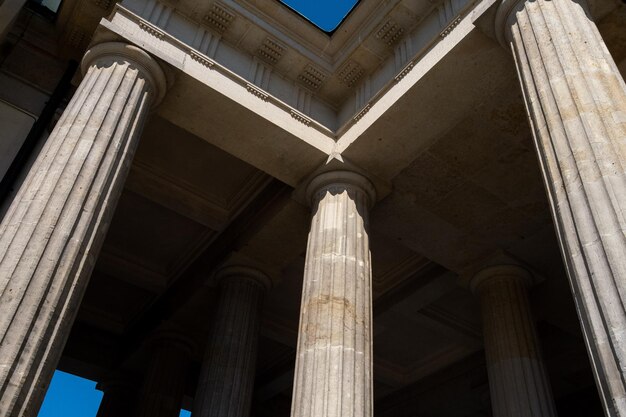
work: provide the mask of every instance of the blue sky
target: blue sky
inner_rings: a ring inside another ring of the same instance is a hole
[[[325,31],[333,31],[343,19],[350,11],[359,0],[279,0],[298,12]]]
[[[38,416],[41,417],[95,417],[102,397],[102,392],[97,390],[95,382],[85,379],[60,371],[56,371],[53,378]],[[182,410],[180,416],[183,417],[190,417],[190,412]]]
[[[95,416],[102,396],[101,392],[95,389],[96,383],[85,379],[79,378],[67,373],[56,371],[39,414],[40,417],[88,417]]]
[[[95,417],[103,394],[95,388],[95,382],[74,376],[57,370],[54,375],[52,382],[46,396],[38,417]],[[279,0],[305,17],[325,31],[333,31],[359,0]],[[187,417],[191,414],[186,411],[181,411],[181,417]],[[55,3],[59,0],[45,0],[44,3]]]

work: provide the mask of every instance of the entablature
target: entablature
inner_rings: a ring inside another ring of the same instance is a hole
[[[292,117],[308,123],[312,120],[335,134],[343,131],[362,117],[381,94],[409,70],[414,62],[437,42],[447,36],[477,1],[473,0],[439,0],[435,1],[397,0],[386,2],[363,0],[332,36],[328,36],[277,1],[258,2],[227,0],[204,2],[185,0],[124,0],[120,4],[98,1],[73,3],[69,0],[60,19],[67,37],[75,40],[68,43],[79,49],[85,49],[85,20],[94,19],[95,9],[111,11],[109,19],[114,19],[116,14],[135,15],[137,24],[157,37],[168,36],[190,47],[190,55],[210,67],[215,62],[250,82],[252,91],[262,91],[293,107]],[[73,31],[70,26],[81,27]]]

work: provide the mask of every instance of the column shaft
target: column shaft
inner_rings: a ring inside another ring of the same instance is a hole
[[[347,172],[331,172],[315,179],[309,188],[315,192],[313,199],[313,214],[307,249],[302,298],[291,417],[368,417],[372,415],[372,343],[371,338],[372,322],[371,267],[368,227],[368,206],[373,201],[371,185],[363,178]],[[363,186],[355,185],[355,177]]]
[[[154,87],[147,81],[154,76],[130,59],[115,57],[112,49],[102,46],[93,49],[108,52],[104,56],[92,59],[84,78],[47,142],[8,211],[0,228],[0,416],[32,416],[36,415],[66,340],[130,165],[142,124],[154,97]],[[133,54],[149,60],[146,54],[134,47]],[[133,47],[120,44],[102,44],[119,46],[124,52]],[[154,69],[159,67],[151,61]]]
[[[506,42],[513,50],[534,134],[535,141],[555,221],[555,225],[601,396],[608,414],[612,416],[626,416],[626,308],[626,128],[626,85],[582,1],[562,0],[537,0],[505,3],[500,6],[499,20],[505,23]]]
[[[189,346],[179,341],[167,338],[155,341],[152,347],[152,355],[144,379],[136,413],[136,417],[178,417],[180,412],[187,382],[190,365],[190,358],[191,350]]]
[[[556,417],[556,412],[550,387],[546,374],[530,308],[526,287],[531,281],[530,275],[520,267],[492,267],[481,272],[473,281],[473,286],[479,294],[482,314],[484,341],[491,395],[492,413],[495,417]]]
[[[248,417],[250,413],[256,365],[259,325],[259,312],[265,287],[262,283],[243,274],[237,276],[235,271],[235,275],[222,277],[220,297],[215,320],[207,345],[207,354],[203,363],[198,387],[194,401],[193,417]]]

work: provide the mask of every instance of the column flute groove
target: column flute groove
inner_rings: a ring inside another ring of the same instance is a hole
[[[599,390],[607,416],[626,416],[626,256],[626,96],[626,86],[583,0],[505,0],[499,7],[496,21],[500,41],[513,52],[551,206],[556,229]]]
[[[0,416],[32,416],[36,414],[68,334],[129,167],[148,108],[160,101],[166,86],[165,77],[159,65],[144,52],[132,46],[118,43],[108,43],[96,46],[86,54],[83,64],[85,77],[33,166],[0,226]]]

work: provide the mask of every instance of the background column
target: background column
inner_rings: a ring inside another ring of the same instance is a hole
[[[134,381],[120,377],[106,379],[108,380],[97,384],[96,388],[104,393],[96,417],[132,417],[136,403],[138,394]]]
[[[260,320],[259,314],[264,292],[270,287],[270,280],[265,274],[253,268],[234,266],[218,270],[217,277],[220,281],[220,296],[214,325],[210,334],[194,401],[193,417],[249,417],[254,383]]]
[[[165,90],[165,77],[159,65],[141,49],[121,43],[105,43],[88,50],[83,62],[84,78],[17,194],[0,227],[0,416],[35,416],[62,351],[127,174],[145,118],[151,106],[158,102]]]
[[[291,417],[368,417],[372,415],[373,402],[372,393],[372,321],[371,264],[369,245],[368,210],[375,200],[375,193],[370,181],[358,174],[346,171],[336,171],[323,174],[315,178],[308,187],[313,214],[306,255]]]
[[[600,393],[609,416],[626,416],[626,122],[626,86],[589,13],[583,0],[548,0],[518,1],[503,1],[498,11],[498,32],[503,43],[513,51],[526,102],[558,236]]]
[[[532,284],[532,277],[526,270],[517,266],[507,265],[487,268],[478,273],[471,281],[472,290],[479,295],[481,307],[485,350],[487,364],[493,417],[557,417],[552,395],[544,366],[527,295],[527,287]]]
[[[185,338],[177,334],[159,334],[150,344],[151,356],[144,379],[135,415],[139,417],[179,417],[190,369],[193,344]]]

